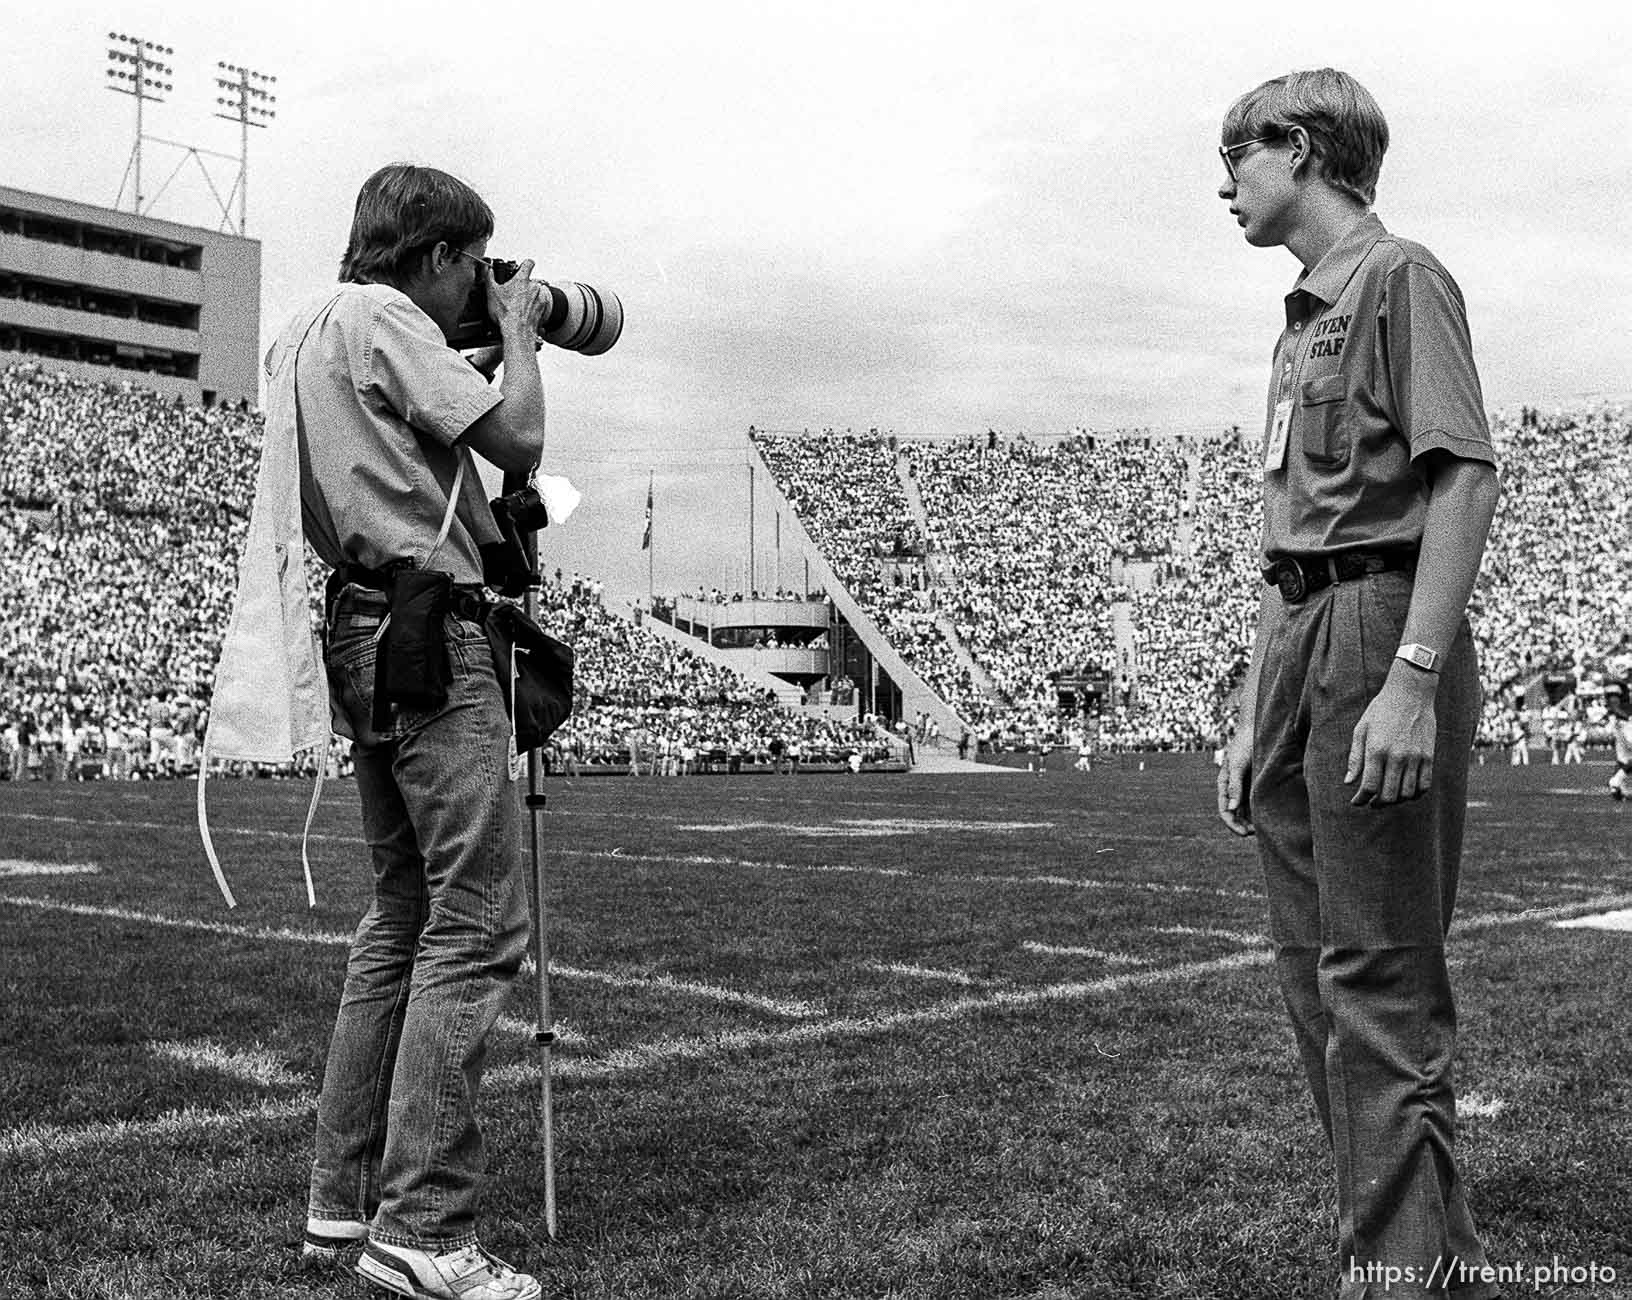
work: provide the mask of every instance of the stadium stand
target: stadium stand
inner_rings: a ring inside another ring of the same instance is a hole
[[[927,674],[981,731],[987,747],[1019,749],[1067,742],[1071,719],[1059,716],[1050,677],[1092,664],[1112,666],[1119,688],[1098,721],[1101,746],[1135,749],[1205,748],[1216,745],[1245,667],[1261,581],[1258,571],[1259,479],[1255,445],[1238,437],[1186,440],[1071,437],[1055,441],[981,439],[890,445],[879,435],[759,436],[757,442],[785,494],[807,513],[814,534],[845,548],[861,597],[905,655],[915,629],[899,612],[940,610],[1000,691],[997,701],[971,692],[967,673]],[[1493,417],[1505,492],[1472,608],[1489,701],[1483,741],[1502,744],[1525,715],[1547,706],[1535,696],[1537,678],[1550,668],[1578,683],[1582,704],[1593,699],[1611,658],[1626,648],[1632,605],[1625,576],[1627,539],[1632,536],[1632,425],[1623,406],[1607,405],[1585,411]],[[922,496],[928,572],[950,575],[908,596],[884,589],[874,571],[905,521],[904,498],[895,491],[894,457],[906,458]],[[1153,562],[1154,581],[1136,588],[1116,576],[1138,562]],[[1111,622],[1120,605],[1131,628],[1131,646],[1119,645]],[[1597,739],[1602,719],[1594,706],[1589,717]]]
[[[1230,692],[1242,674],[1258,592],[1256,451],[1243,439],[1071,438],[899,442],[879,434],[755,435],[756,446],[838,576],[905,658],[991,748],[1027,749],[1076,740],[1055,694],[1058,675],[1103,668],[1115,685],[1098,721],[1100,747],[1172,750],[1216,745]],[[254,411],[183,404],[132,385],[92,383],[31,364],[0,370],[0,607],[0,776],[61,775],[87,768],[128,777],[183,770],[194,761],[253,481],[262,423]],[[1509,745],[1524,728],[1562,748],[1574,726],[1600,739],[1599,686],[1632,644],[1627,549],[1632,532],[1632,420],[1622,405],[1494,418],[1505,491],[1472,610],[1489,699],[1482,742]],[[568,769],[660,771],[815,762],[893,761],[900,744],[876,718],[844,723],[780,708],[770,693],[607,610],[597,582],[558,574],[541,595],[541,619],[578,648],[580,708],[553,748],[552,763]]]
[[[260,445],[261,417],[241,410],[183,404],[135,386],[95,383],[24,365],[0,371],[0,551],[7,579],[0,597],[0,776],[67,776],[89,770],[118,776],[155,776],[187,770],[207,718],[209,682],[228,614]],[[564,768],[628,768],[676,772],[719,765],[850,763],[894,764],[901,744],[875,719],[843,721],[781,710],[771,694],[630,624],[604,609],[599,583],[556,579],[541,594],[540,621],[576,646],[579,708],[555,741],[553,756]],[[315,593],[321,566],[309,555]]]

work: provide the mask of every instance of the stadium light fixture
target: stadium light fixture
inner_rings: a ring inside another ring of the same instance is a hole
[[[225,93],[217,96],[217,107],[230,111],[218,111],[215,116],[240,123],[241,130],[240,168],[237,187],[239,202],[239,235],[247,234],[247,175],[248,131],[251,126],[265,128],[276,115],[276,96],[268,89],[278,78],[238,65],[218,60],[216,82],[219,90]]]
[[[134,211],[139,214],[142,206],[141,158],[143,138],[143,114],[146,101],[164,102],[163,96],[173,90],[174,67],[167,61],[174,53],[174,48],[118,32],[109,32],[107,87],[117,92],[133,96],[136,101],[136,131],[131,160],[126,169],[127,177],[134,173]]]

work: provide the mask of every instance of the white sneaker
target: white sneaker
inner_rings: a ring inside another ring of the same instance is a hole
[[[367,1233],[367,1225],[359,1221],[325,1219],[308,1217],[302,1243],[302,1262],[308,1265],[327,1265],[344,1263],[363,1248]]]
[[[393,1293],[418,1300],[538,1300],[542,1289],[535,1278],[518,1272],[476,1244],[436,1256],[426,1251],[370,1239],[356,1268],[357,1275]]]

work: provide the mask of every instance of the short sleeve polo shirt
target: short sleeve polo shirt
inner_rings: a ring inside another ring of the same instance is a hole
[[[470,455],[457,440],[503,397],[446,341],[439,327],[407,296],[389,285],[343,285],[292,321],[268,356],[268,372],[273,374],[279,350],[305,342],[296,367],[304,531],[321,559],[333,567],[349,561],[375,569],[404,558],[423,564],[440,529],[460,456]],[[494,535],[477,473],[468,466],[455,521],[432,565],[463,584],[481,581],[480,543]]]
[[[1285,301],[1286,325],[1275,348],[1266,422],[1268,440],[1279,401],[1291,403],[1283,463],[1265,468],[1263,550],[1266,563],[1290,555],[1327,555],[1349,550],[1418,547],[1422,538],[1429,486],[1418,462],[1429,451],[1496,464],[1461,292],[1444,267],[1424,247],[1389,234],[1375,215],[1366,215],[1296,285]]]

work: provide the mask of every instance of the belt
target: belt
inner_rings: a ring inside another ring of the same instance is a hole
[[[329,600],[330,619],[333,634],[374,630],[383,621],[389,609],[389,598],[387,592],[368,583],[356,581],[356,572],[346,574],[348,581],[332,585]],[[447,612],[457,618],[479,624],[483,623],[492,604],[481,584],[455,584],[451,590]]]
[[[1328,586],[1378,573],[1394,571],[1414,572],[1417,559],[1417,551],[1401,549],[1375,552],[1351,551],[1325,555],[1285,556],[1261,570],[1266,584],[1277,587],[1284,601],[1293,604],[1300,603],[1310,595]]]

